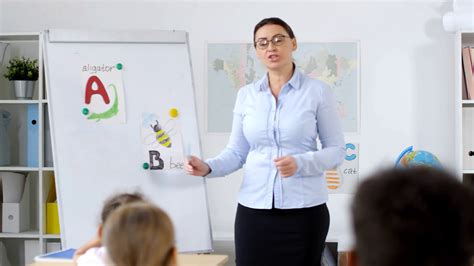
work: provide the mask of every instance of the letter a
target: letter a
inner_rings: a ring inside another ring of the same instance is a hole
[[[93,75],[94,76],[90,76],[87,82],[86,87],[85,98],[85,102],[86,104],[90,104],[92,95],[97,94],[101,95],[105,103],[105,104],[109,104],[110,100],[106,90],[103,84],[99,78],[97,76]],[[97,89],[95,90],[91,87],[94,83],[97,85]]]

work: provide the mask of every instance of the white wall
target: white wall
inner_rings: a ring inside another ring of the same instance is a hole
[[[198,114],[201,130],[204,157],[215,156],[226,144],[228,135],[212,135],[205,132],[204,122],[206,86],[205,81],[205,45],[207,41],[251,41],[254,24],[264,17],[279,16],[291,24],[299,41],[361,40],[361,124],[360,135],[346,137],[346,141],[360,142],[360,172],[362,178],[381,165],[392,165],[400,152],[409,145],[434,152],[447,167],[454,167],[454,99],[453,46],[454,34],[443,31],[441,18],[444,13],[450,10],[450,3],[428,1],[408,2],[363,2],[359,1],[341,2],[322,2],[318,1],[299,3],[265,1],[261,2],[180,2],[176,3],[140,1],[133,2],[95,1],[84,2],[62,1],[4,1],[0,8],[0,30],[5,32],[20,31],[38,31],[49,28],[91,28],[134,29],[175,29],[188,31],[190,35],[193,68],[196,85]],[[241,171],[226,178],[208,180],[209,199],[214,235],[218,237],[232,236],[237,194],[241,180]],[[345,196],[331,196],[330,203],[336,209],[332,211],[332,223],[343,224],[347,217],[340,209]]]

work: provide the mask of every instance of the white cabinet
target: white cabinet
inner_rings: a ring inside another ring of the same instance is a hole
[[[455,38],[455,95],[456,93],[455,100],[455,124],[456,130],[455,141],[456,159],[457,165],[456,170],[457,174],[463,183],[473,186],[474,182],[474,104],[474,100],[464,99],[466,98],[465,93],[463,99],[463,91],[465,88],[464,74],[462,56],[462,47],[474,47],[474,32],[457,32]]]
[[[0,237],[0,264],[4,261],[5,251],[11,265],[23,265],[31,263],[31,258],[39,254],[45,253],[48,246],[57,246],[60,241],[60,235],[46,235],[46,200],[50,187],[51,177],[54,171],[52,165],[50,139],[46,118],[48,100],[45,95],[41,33],[0,33],[0,110],[6,111],[10,116],[9,123],[5,126],[5,121],[0,121],[0,126],[6,128],[9,147],[3,146],[3,159],[3,163],[0,167],[0,176],[6,172],[20,173],[26,175],[27,190],[23,194],[28,193],[28,197],[23,207],[27,208],[25,217],[28,225],[26,230],[18,233],[7,233],[1,230]],[[3,75],[11,58],[22,56],[38,60],[39,68],[39,78],[36,83],[33,99],[29,100],[16,100],[11,84]],[[9,164],[5,163],[6,148],[9,153]]]

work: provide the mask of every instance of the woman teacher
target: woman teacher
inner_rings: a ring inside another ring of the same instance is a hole
[[[338,166],[343,160],[345,152],[344,147],[345,143],[334,97],[326,84],[308,77],[294,66],[292,54],[297,48],[297,43],[294,33],[288,24],[279,18],[265,18],[255,26],[253,38],[257,56],[267,70],[266,75],[256,82],[245,86],[239,90],[234,108],[233,125],[228,145],[218,156],[204,161],[194,156],[189,157],[185,167],[187,172],[192,175],[211,177],[224,176],[244,167],[244,175],[238,198],[238,204],[235,222],[235,238],[236,262],[238,266],[273,265],[319,265],[329,227],[329,213],[326,204],[328,197],[324,171]],[[317,137],[321,143],[321,150],[317,146]]]

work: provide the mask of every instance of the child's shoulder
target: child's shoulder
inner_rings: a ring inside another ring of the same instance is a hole
[[[77,263],[78,266],[85,265],[107,265],[107,255],[106,248],[104,247],[95,247],[87,250],[83,255],[78,258]]]

